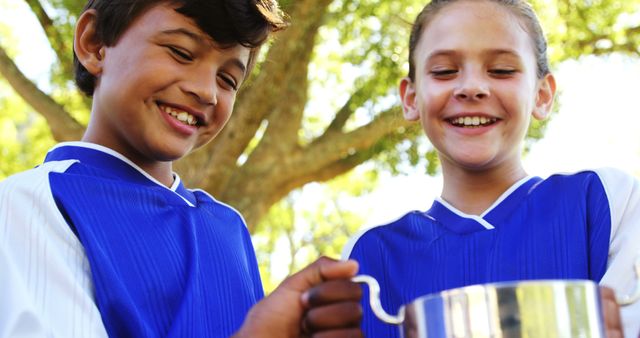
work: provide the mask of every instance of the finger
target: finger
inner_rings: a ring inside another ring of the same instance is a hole
[[[606,333],[606,338],[624,338],[622,331],[618,330],[607,330]]]
[[[306,313],[303,319],[303,326],[307,332],[314,332],[337,329],[344,328],[359,328],[362,315],[362,309],[359,302],[342,302],[321,307],[313,308]]]
[[[313,335],[312,338],[360,338],[364,337],[362,331],[358,328],[352,328],[350,329],[345,329],[320,332]]]
[[[321,257],[313,263],[285,280],[282,285],[286,287],[300,291],[306,290],[326,280],[341,278],[350,278],[356,274],[358,267],[358,263],[352,260],[346,261],[338,261],[325,257]]]
[[[602,305],[603,315],[605,323],[605,327],[607,331],[607,336],[614,335],[618,332],[622,330],[622,327],[620,313],[620,307],[616,300],[615,293],[611,288],[605,287],[600,287],[600,292]]]
[[[362,296],[362,290],[359,284],[353,282],[347,279],[340,280],[334,280],[326,282],[311,289],[307,292],[306,301],[306,305],[313,306],[320,306],[341,301],[359,301]]]
[[[615,301],[609,300],[603,300],[603,312],[605,324],[607,331],[612,330],[621,330],[622,324],[621,326],[620,310],[618,305]]]
[[[356,275],[359,267],[357,262],[353,260],[342,261],[338,261],[325,257],[321,257],[319,261],[323,262],[320,267],[320,273],[323,280],[329,280],[343,278],[350,278]]]
[[[601,298],[606,299],[610,299],[615,300],[615,293],[613,289],[609,287],[605,286],[599,286]]]

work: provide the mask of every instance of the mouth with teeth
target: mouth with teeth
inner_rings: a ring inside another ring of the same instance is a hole
[[[175,108],[159,104],[160,109],[178,121],[186,125],[193,126],[197,126],[199,123],[198,118],[192,115],[185,111],[179,110]]]
[[[499,120],[496,118],[481,116],[465,116],[463,117],[457,117],[449,119],[448,118],[448,122],[454,126],[458,127],[471,128],[476,128],[488,126],[494,124]]]

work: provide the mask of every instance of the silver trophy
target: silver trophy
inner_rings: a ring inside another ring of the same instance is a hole
[[[377,317],[385,323],[398,325],[403,338],[513,338],[517,337],[530,338],[580,337],[589,338],[605,338],[604,325],[600,304],[599,288],[596,283],[586,280],[538,280],[475,285],[448,290],[418,298],[401,307],[397,315],[390,315],[383,310],[379,298],[379,285],[375,279],[366,275],[360,275],[353,278],[355,282],[369,284],[370,306]],[[637,283],[634,293],[618,299],[618,303],[623,306],[631,304],[640,299],[640,257],[635,264]]]

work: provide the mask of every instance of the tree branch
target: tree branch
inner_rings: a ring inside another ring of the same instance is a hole
[[[7,54],[4,49],[0,45],[0,74],[5,77],[16,92],[30,105],[47,120],[55,141],[66,141],[79,140],[82,136],[84,128],[64,110],[65,109],[39,89],[27,78],[22,73]]]
[[[355,102],[356,94],[350,96],[343,106],[339,109],[334,118],[323,134],[319,138],[326,137],[328,134],[341,132],[348,119],[350,118],[355,111],[354,107],[358,107],[361,105]]]
[[[312,57],[318,31],[324,20],[328,7],[332,0],[298,0],[292,18],[292,27],[299,26],[297,30],[292,29],[289,36],[283,38],[287,46],[287,57],[279,60],[284,60],[286,77],[281,87],[280,98],[285,98],[271,114],[269,118],[270,125],[264,136],[264,141],[274,138],[280,143],[292,147],[297,146],[299,133],[305,106],[307,102],[308,86],[308,68]]]
[[[370,78],[355,91],[338,111],[323,135],[318,138],[320,139],[334,133],[341,132],[344,126],[348,120],[355,111],[355,108],[360,107],[370,98],[369,89],[371,84],[380,80],[374,76]]]
[[[306,88],[307,82],[306,72],[315,41],[312,37],[316,35],[319,26],[331,0],[297,0],[292,6],[291,18],[298,18],[289,28],[277,35],[267,54],[265,61],[260,65],[261,71],[249,88],[245,88],[241,93],[234,113],[228,123],[214,141],[204,149],[209,158],[207,163],[216,165],[207,165],[200,185],[209,186],[214,192],[226,189],[220,182],[229,182],[228,178],[234,173],[237,160],[244,151],[264,119],[269,117],[270,125],[262,140],[268,140],[273,124],[289,123],[287,134],[297,135],[300,123],[296,126],[292,121],[300,120],[306,100],[306,89],[301,91],[300,88]],[[285,132],[282,126],[276,132]],[[252,155],[259,149],[259,145]],[[297,140],[291,145],[297,144]]]
[[[74,78],[72,52],[69,46],[68,39],[62,35],[51,18],[46,13],[39,0],[25,0],[37,18],[46,35],[51,47],[54,51],[59,61],[62,68],[63,76],[70,80]]]
[[[405,129],[411,124],[401,118],[400,106],[394,106],[386,111],[382,112],[371,122],[348,133],[334,133],[329,137],[322,137],[313,142],[304,152],[305,154],[298,165],[305,167],[311,163],[317,163],[315,167],[323,167],[327,164],[349,156],[349,154],[367,149],[371,147],[379,140],[385,136],[398,130]],[[318,163],[317,157],[323,157],[323,163]]]
[[[421,133],[421,127],[419,123],[409,124],[405,121],[402,126],[390,131],[384,138],[375,138],[373,144],[368,147],[362,148],[356,151],[351,151],[343,157],[329,162],[323,161],[324,165],[318,167],[314,170],[305,171],[304,174],[297,177],[293,177],[286,181],[284,190],[290,191],[311,182],[322,182],[327,181],[347,172],[375,156],[387,150],[402,140],[410,138]]]

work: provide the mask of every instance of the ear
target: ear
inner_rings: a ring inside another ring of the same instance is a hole
[[[74,51],[79,62],[94,76],[99,76],[102,71],[105,49],[104,44],[98,38],[96,34],[96,30],[97,14],[95,10],[86,10],[79,18],[76,25],[74,40]]]
[[[403,114],[404,118],[408,121],[415,121],[419,120],[420,116],[419,110],[417,109],[416,94],[415,83],[408,77],[406,77],[401,80],[399,87],[400,94],[402,102]]]
[[[545,119],[551,111],[553,104],[555,96],[556,88],[556,84],[555,79],[553,75],[549,73],[543,79],[539,80],[536,98],[535,107],[533,111],[533,115],[535,119],[541,120]]]

